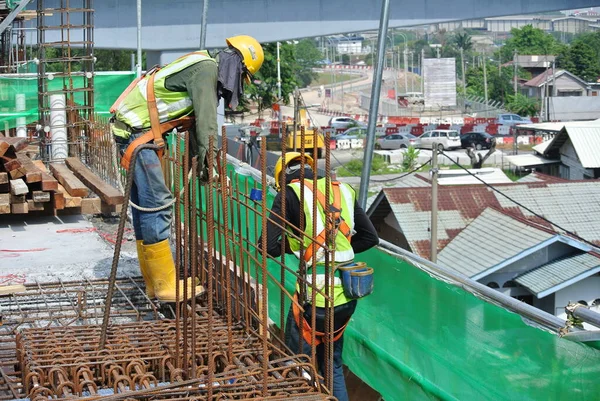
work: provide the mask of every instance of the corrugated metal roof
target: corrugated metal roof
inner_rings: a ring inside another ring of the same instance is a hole
[[[528,130],[541,131],[560,132],[563,128],[568,127],[591,127],[600,126],[600,119],[595,120],[585,121],[558,122],[550,122],[527,124],[522,124],[515,127],[518,129],[523,129]],[[541,146],[541,144],[537,146]]]
[[[518,220],[491,208],[486,208],[483,212],[456,236],[438,255],[438,263],[470,277],[487,270],[498,264],[551,238],[556,235],[533,227],[526,223]]]
[[[568,180],[563,179],[559,177],[552,176],[544,174],[535,171],[531,173],[518,180],[517,182],[522,183],[546,182],[550,183],[567,182]]]
[[[518,167],[538,166],[539,165],[560,163],[560,160],[553,160],[532,154],[523,154],[521,155],[506,156],[506,159],[512,164]]]
[[[528,289],[539,297],[545,296],[559,289],[555,288],[566,282],[585,278],[587,272],[589,276],[600,268],[600,258],[594,254],[590,253],[583,253],[558,260],[545,264],[516,278],[515,281]]]
[[[516,201],[556,224],[600,246],[600,185],[595,181],[569,181],[561,182],[544,181],[507,184],[494,187]],[[440,186],[438,194],[439,221],[438,226],[438,249],[441,250],[488,207],[499,210],[504,214],[525,219],[530,222],[559,233],[559,229],[521,208],[513,202],[483,185],[476,186]],[[429,257],[429,248],[431,208],[431,188],[384,188],[384,194],[393,212],[413,251],[423,257]]]
[[[540,144],[533,147],[532,149],[538,153],[543,155],[548,147],[552,142],[552,139],[549,140],[544,142]]]
[[[477,179],[478,178],[488,184],[507,184],[512,182],[500,168],[482,168],[480,169],[469,169],[468,172],[464,170],[439,170],[438,181],[439,185],[482,185],[482,182]],[[430,180],[429,173],[417,173],[424,179]],[[476,179],[473,175],[478,177]]]
[[[584,168],[600,168],[600,125],[593,127],[566,126],[565,129],[576,151],[581,163]]]

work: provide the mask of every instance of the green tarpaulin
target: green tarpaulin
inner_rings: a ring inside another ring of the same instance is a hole
[[[0,130],[17,127],[17,118],[22,117],[26,118],[25,124],[29,124],[38,120],[38,85],[37,76],[32,74],[0,76]],[[94,102],[96,113],[107,114],[113,103],[123,91],[135,78],[135,73],[131,72],[104,73],[99,71],[94,77]],[[25,94],[25,110],[17,112],[16,99],[17,94]],[[62,79],[48,80],[49,90],[61,90],[63,84]],[[82,77],[73,77],[73,84],[75,88],[83,86]],[[75,101],[82,104],[82,99],[78,99],[76,95]],[[84,96],[80,92],[77,96]]]

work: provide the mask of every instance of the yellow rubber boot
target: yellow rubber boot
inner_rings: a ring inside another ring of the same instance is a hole
[[[140,270],[145,282],[147,296],[151,299],[155,297],[155,293],[153,285],[146,263],[143,245],[143,240],[136,240],[137,249],[137,253],[139,262]]]
[[[181,279],[178,284],[179,286],[180,299],[176,299],[176,269],[168,240],[165,240],[158,243],[150,245],[143,245],[147,271],[149,272],[156,298],[161,301],[166,302],[178,302],[190,299],[192,296],[192,283],[196,284],[196,280],[189,278],[187,284],[187,294],[183,293],[184,283]],[[195,294],[200,295],[204,292],[204,288],[198,284],[195,289]]]

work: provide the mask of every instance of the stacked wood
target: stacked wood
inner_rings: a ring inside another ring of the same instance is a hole
[[[104,182],[77,158],[68,158],[65,163],[51,163],[48,167],[40,160],[32,160],[28,155],[33,153],[27,151],[27,141],[22,138],[0,138],[0,214],[26,214],[30,213],[57,214],[65,213],[72,214],[94,214],[118,212],[123,201],[123,196],[118,190]]]

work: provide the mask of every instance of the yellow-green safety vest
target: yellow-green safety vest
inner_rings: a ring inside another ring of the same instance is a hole
[[[168,121],[185,116],[193,112],[192,102],[187,92],[178,92],[170,91],[165,87],[167,78],[198,62],[217,62],[204,51],[198,51],[182,57],[164,67],[155,74],[154,88],[160,123]],[[150,76],[146,76],[138,82],[136,86],[125,97],[117,107],[115,114],[116,119],[137,130],[149,129],[151,125],[147,102],[147,87]],[[126,130],[113,126],[113,133],[126,139],[131,134]]]
[[[299,259],[301,248],[306,249],[312,244],[310,238],[318,236],[324,229],[326,222],[326,217],[322,206],[317,202],[317,210],[316,227],[313,227],[313,193],[310,189],[313,185],[312,180],[304,180],[306,184],[304,190],[305,237],[302,245],[296,238],[288,237],[290,248]],[[354,227],[354,208],[356,193],[348,184],[340,183],[341,205],[341,216],[352,231]],[[346,262],[354,259],[354,253],[349,240],[339,231],[335,238],[335,262]],[[325,293],[325,272],[323,252],[317,252],[317,264],[316,287]],[[336,276],[334,280],[333,296],[334,300],[334,306],[342,305],[352,300],[345,296],[340,278]],[[325,297],[317,292],[315,299],[315,307],[325,307]],[[317,189],[325,195],[326,181],[325,177],[317,180]],[[300,199],[300,181],[288,184]],[[310,288],[307,288],[307,299],[312,300]],[[312,274],[307,272],[307,282],[312,282]],[[333,204],[333,191],[330,189],[330,204]],[[307,262],[307,267],[311,267],[312,260]]]

